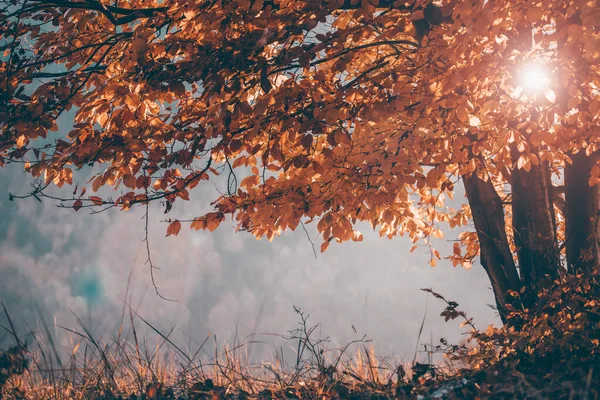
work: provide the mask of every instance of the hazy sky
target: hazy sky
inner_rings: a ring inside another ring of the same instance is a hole
[[[161,267],[155,274],[161,294],[178,302],[167,302],[157,297],[151,285],[143,238],[143,208],[138,208],[125,212],[114,210],[91,216],[84,208],[78,212],[58,208],[51,201],[30,199],[9,202],[8,192],[25,193],[31,180],[17,164],[0,169],[0,296],[24,335],[26,323],[35,327],[38,305],[48,322],[66,326],[74,326],[74,312],[102,332],[114,329],[120,317],[129,273],[133,274],[129,293],[132,305],[141,316],[165,330],[178,323],[173,340],[188,341],[190,335],[200,342],[211,332],[224,342],[253,333],[284,334],[295,327],[298,320],[291,307],[296,306],[311,314],[311,321],[323,323],[322,332],[332,338],[334,345],[355,337],[352,326],[361,334],[368,334],[380,355],[412,359],[418,330],[426,308],[428,312],[423,339],[445,337],[459,341],[461,332],[458,322],[445,323],[439,315],[444,305],[419,289],[429,287],[459,303],[481,328],[499,321],[487,304],[494,303],[488,279],[479,264],[468,271],[442,260],[435,269],[429,266],[425,247],[409,253],[411,243],[407,238],[382,239],[367,226],[361,227],[365,240],[361,243],[332,244],[327,252],[315,258],[304,231],[289,232],[271,242],[255,240],[249,233],[235,233],[234,223],[228,220],[214,233],[192,231],[184,227],[178,237],[165,237],[166,224],[159,204],[153,204],[150,220],[150,243],[155,264]],[[183,218],[197,216],[213,198],[199,186],[193,193],[191,202],[179,202],[169,216]],[[449,232],[441,244],[447,255],[456,232]],[[0,329],[0,343],[9,339]],[[314,226],[307,225],[311,236],[315,237]],[[0,324],[7,326],[2,314]],[[314,239],[318,250],[320,239]]]

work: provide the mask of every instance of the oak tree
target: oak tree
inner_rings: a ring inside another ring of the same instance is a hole
[[[432,263],[446,255],[456,265],[470,266],[477,256],[489,276],[502,318],[513,307],[530,307],[538,290],[549,286],[563,275],[589,271],[598,265],[600,58],[600,3],[596,0],[443,0],[2,0],[0,15],[0,165],[21,162],[37,181],[32,192],[18,197],[52,197],[64,207],[101,209],[113,207],[125,209],[162,200],[167,211],[222,173],[229,176],[228,192],[214,200],[212,212],[170,222],[167,232],[176,236],[186,221],[194,229],[214,230],[230,214],[240,229],[269,239],[302,223],[315,222],[323,239],[321,251],[334,241],[362,240],[356,224],[365,220],[385,236],[406,235],[411,242],[431,244],[432,237],[442,237],[445,227],[461,227],[452,254],[442,255],[432,247]],[[102,170],[85,184],[51,196],[46,188],[73,184],[73,171],[96,165]],[[453,208],[448,203],[456,191],[466,193],[466,204]],[[104,185],[114,188],[114,196],[94,194]],[[521,291],[523,302],[516,305],[510,294]]]

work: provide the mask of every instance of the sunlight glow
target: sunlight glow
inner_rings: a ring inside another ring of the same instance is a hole
[[[547,88],[550,79],[548,71],[544,68],[538,65],[532,64],[526,66],[520,71],[519,78],[519,85],[527,92],[533,93],[542,92]]]

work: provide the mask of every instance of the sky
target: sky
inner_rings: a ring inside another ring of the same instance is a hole
[[[144,207],[125,211],[112,210],[92,215],[84,209],[77,212],[56,207],[56,203],[45,199],[41,203],[34,199],[9,201],[8,192],[23,194],[30,188],[31,177],[23,172],[20,164],[0,168],[0,295],[21,336],[39,329],[41,319],[52,326],[61,346],[69,348],[68,333],[59,326],[74,328],[78,316],[99,335],[116,331],[125,304],[165,333],[175,326],[171,339],[178,343],[202,342],[207,335],[216,335],[220,343],[230,343],[245,338],[264,340],[268,345],[255,344],[254,353],[263,358],[286,341],[280,337],[296,327],[299,320],[293,309],[297,307],[310,314],[310,323],[320,323],[322,335],[331,337],[331,348],[365,334],[372,339],[377,355],[402,360],[412,360],[421,323],[426,314],[422,342],[444,337],[458,343],[464,332],[457,321],[446,322],[438,315],[444,308],[442,303],[419,289],[429,288],[459,303],[479,328],[501,323],[489,305],[495,303],[488,278],[478,262],[469,271],[443,260],[434,268],[429,266],[427,248],[419,248],[412,253],[409,238],[382,238],[368,226],[359,226],[365,241],[358,243],[332,244],[324,254],[319,253],[320,240],[312,223],[306,226],[318,252],[315,257],[306,233],[299,227],[296,232],[287,232],[270,242],[256,239],[249,233],[235,232],[235,222],[227,220],[213,233],[183,228],[177,237],[165,237],[167,222],[159,204],[152,204],[150,212],[149,239],[153,263],[162,269],[155,271],[155,279],[161,294],[176,301],[166,301],[157,296],[151,283],[144,241]],[[200,215],[214,197],[214,191],[203,189],[200,184],[192,193],[191,202],[178,202],[168,217],[188,218]],[[449,254],[458,231],[449,231],[439,245],[443,254]],[[0,328],[0,345],[10,343],[11,337]],[[0,326],[8,326],[5,315],[0,315]]]

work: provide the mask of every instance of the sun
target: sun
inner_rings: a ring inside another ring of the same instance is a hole
[[[531,93],[536,93],[543,92],[548,86],[550,79],[550,75],[547,69],[542,66],[534,64],[530,64],[521,69],[518,76],[519,84],[526,92]]]

